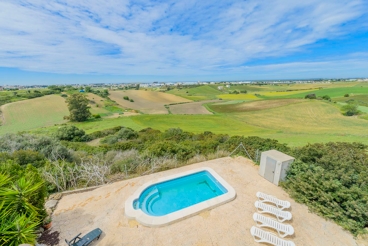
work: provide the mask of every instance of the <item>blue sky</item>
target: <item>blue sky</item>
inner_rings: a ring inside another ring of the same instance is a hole
[[[333,0],[314,0],[296,1],[292,0],[206,1],[190,0],[182,1],[106,0],[102,1],[90,0],[31,0],[1,0],[0,6],[0,84],[45,84],[103,82],[109,83],[124,82],[231,80],[331,78],[346,77],[368,77],[368,0],[351,0],[347,1]]]

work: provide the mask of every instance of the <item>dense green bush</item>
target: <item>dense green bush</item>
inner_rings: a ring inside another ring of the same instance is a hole
[[[124,127],[121,126],[116,126],[118,127],[115,127],[107,129],[101,131],[97,131],[87,135],[91,139],[95,139],[108,136],[109,135],[115,134],[117,132]]]
[[[134,129],[128,128],[121,128],[120,130],[113,135],[108,136],[102,140],[101,139],[101,143],[112,144],[114,144],[121,141],[126,140],[136,139],[138,137],[138,133],[133,130]]]
[[[348,101],[348,103],[341,108],[342,111],[344,115],[348,116],[359,115],[361,113],[358,109],[359,106],[357,102],[353,101]]]
[[[316,94],[309,94],[305,96],[305,99],[316,99],[316,97],[317,99]]]
[[[55,134],[55,137],[60,140],[72,141],[79,142],[89,141],[90,140],[88,136],[86,134],[85,136],[85,131],[76,127],[72,125],[68,125],[66,126],[60,127]]]
[[[45,164],[46,160],[44,155],[36,151],[28,150],[17,150],[12,153],[12,157],[19,165],[23,166],[29,164],[30,164],[36,167],[41,167]]]
[[[323,100],[331,101],[331,100],[330,96],[327,95],[325,95],[323,96],[322,97]]]
[[[362,232],[364,228],[368,226],[368,167],[367,162],[368,156],[366,150],[367,146],[356,143],[328,143],[326,144],[314,144],[295,149],[293,153],[297,160],[290,167],[286,181],[281,185],[298,201],[304,203],[313,211],[325,217],[333,220],[355,235]]]

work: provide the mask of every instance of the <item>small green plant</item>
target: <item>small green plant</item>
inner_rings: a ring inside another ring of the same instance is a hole
[[[349,96],[348,92],[347,94],[344,94],[344,97],[349,97]]]
[[[134,100],[132,99],[128,100],[131,102],[134,102]]]
[[[129,97],[128,96],[124,96],[123,98],[124,100],[128,100],[129,102]]]
[[[43,221],[43,225],[46,225],[52,222],[52,220],[51,216],[47,216]]]
[[[330,96],[327,95],[325,95],[323,96],[322,97],[323,100],[331,101],[331,100]]]

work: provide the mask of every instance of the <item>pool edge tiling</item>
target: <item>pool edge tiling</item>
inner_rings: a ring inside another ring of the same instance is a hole
[[[202,167],[173,175],[152,180],[144,184],[135,191],[125,202],[125,216],[130,219],[134,219],[141,224],[145,226],[152,227],[158,227],[168,225],[173,223],[195,215],[205,210],[209,210],[233,200],[236,198],[236,193],[232,186],[231,186],[219,175],[211,168],[207,167]],[[140,209],[134,209],[133,204],[135,200],[139,198],[142,192],[150,186],[163,182],[171,180],[196,173],[200,172],[202,171],[206,171],[210,173],[227,191],[227,192],[219,196],[204,201],[182,209],[162,216],[155,216],[149,215],[145,213]]]

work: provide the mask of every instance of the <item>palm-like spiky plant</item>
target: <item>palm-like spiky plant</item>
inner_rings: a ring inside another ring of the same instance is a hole
[[[13,183],[7,175],[0,174],[0,245],[18,245],[22,243],[34,243],[36,237],[35,230],[40,223],[40,220],[38,210],[30,201],[36,192],[42,187],[43,183],[41,182],[35,182],[31,179],[21,178]]]

